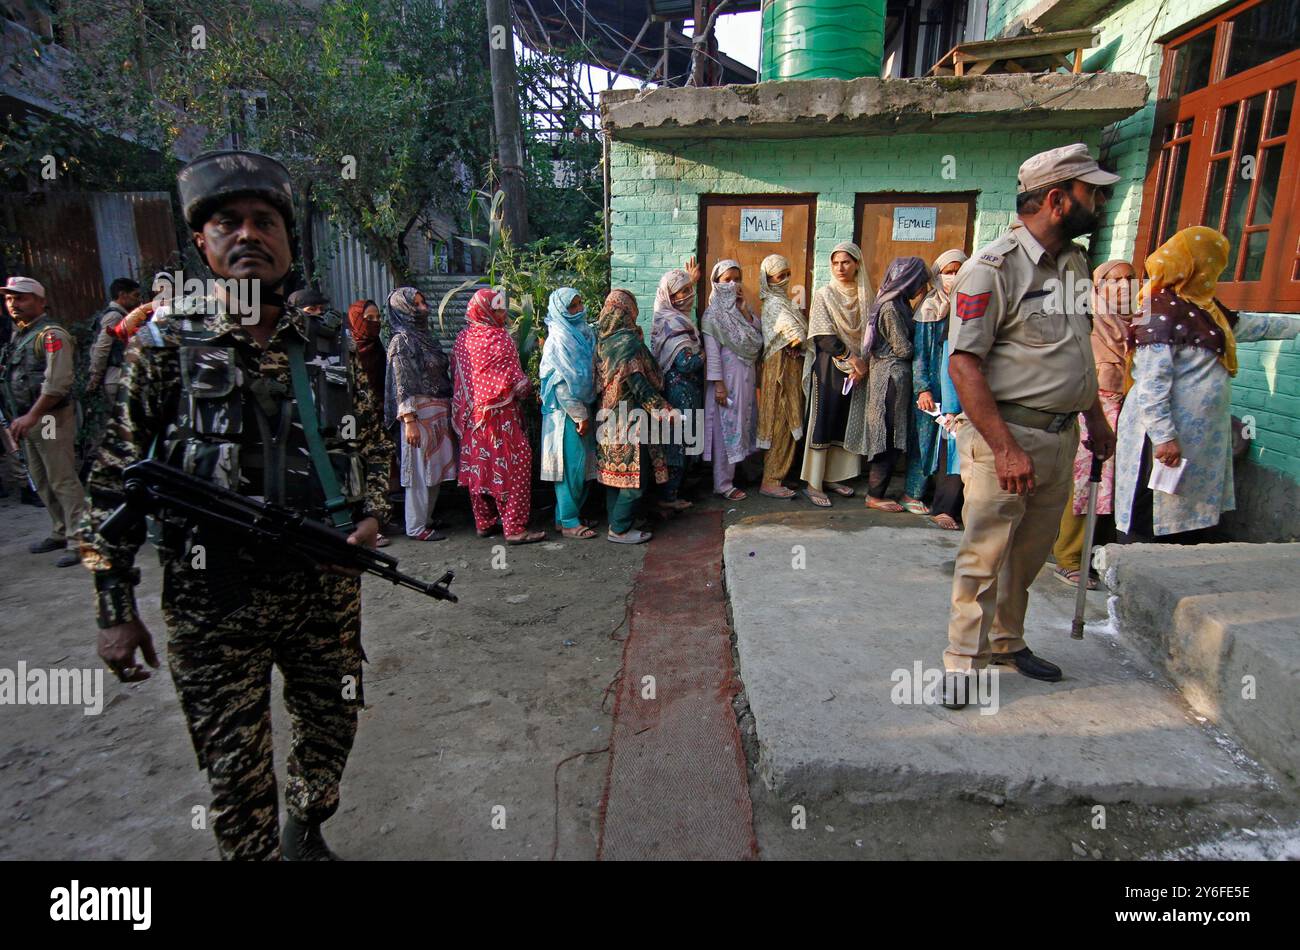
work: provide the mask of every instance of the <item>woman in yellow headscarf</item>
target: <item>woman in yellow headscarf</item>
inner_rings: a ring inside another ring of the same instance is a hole
[[[1269,339],[1291,339],[1300,334],[1300,320],[1279,314],[1237,313],[1223,306],[1214,296],[1218,281],[1229,261],[1230,243],[1225,236],[1209,227],[1191,227],[1178,232],[1145,260],[1149,283],[1139,295],[1139,312],[1129,328],[1127,360],[1131,387],[1122,408],[1117,435],[1115,517],[1121,541],[1172,541],[1189,544],[1207,540],[1206,531],[1218,524],[1221,513],[1235,509],[1230,422],[1231,377],[1237,372],[1237,343]],[[1151,491],[1147,486],[1154,465],[1183,467],[1174,492]]]

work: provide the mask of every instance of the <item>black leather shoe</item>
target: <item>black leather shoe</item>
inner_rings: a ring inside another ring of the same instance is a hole
[[[1021,674],[1034,679],[1050,682],[1059,681],[1062,677],[1062,671],[1060,667],[1051,662],[1034,655],[1028,647],[1014,653],[994,654],[991,661],[994,664],[1014,666]]]
[[[28,486],[24,485],[21,490],[21,503],[31,506],[41,508],[45,507],[44,503],[36,492]]]
[[[946,708],[954,710],[959,710],[966,707],[974,685],[971,675],[965,672],[953,671],[945,671],[942,683],[942,692],[941,705]]]
[[[284,861],[341,861],[326,845],[321,834],[319,823],[312,824],[301,822],[292,816],[287,816],[282,834],[282,856]]]
[[[66,541],[47,536],[47,538],[38,542],[34,542],[28,546],[29,552],[33,554],[42,554],[65,549],[66,545]]]
[[[56,560],[55,567],[63,568],[75,566],[81,563],[81,558],[79,552],[75,551],[67,551]]]

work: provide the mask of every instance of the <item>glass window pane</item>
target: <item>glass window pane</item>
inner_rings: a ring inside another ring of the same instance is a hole
[[[1284,87],[1281,87],[1278,91],[1268,137],[1278,137],[1286,134],[1289,127],[1296,85],[1294,82]]]
[[[1246,245],[1245,258],[1242,281],[1256,281],[1261,278],[1269,231],[1253,232],[1246,236]]]
[[[1235,102],[1222,108],[1219,113],[1219,128],[1215,139],[1214,152],[1230,151],[1233,144],[1237,122],[1239,103]]]
[[[1231,158],[1224,158],[1211,163],[1206,209],[1203,223],[1216,229],[1220,227],[1228,169],[1231,165]]]
[[[1216,29],[1210,29],[1176,48],[1171,87],[1171,95],[1175,97],[1203,88],[1208,84],[1209,80]]]
[[[1232,76],[1290,53],[1300,47],[1300,0],[1264,0],[1266,1],[1241,13],[1233,19],[1225,76]]]
[[[1187,145],[1178,145],[1173,150],[1173,172],[1165,222],[1159,242],[1162,243],[1172,236],[1178,228],[1179,215],[1187,167],[1189,150]]]
[[[1261,93],[1252,97],[1244,103],[1247,113],[1239,156],[1253,155],[1257,152],[1259,143],[1266,97],[1266,93]]]
[[[1283,159],[1283,146],[1276,146],[1264,150],[1260,158],[1260,166],[1257,171],[1258,181],[1258,190],[1252,224],[1261,225],[1271,223]]]

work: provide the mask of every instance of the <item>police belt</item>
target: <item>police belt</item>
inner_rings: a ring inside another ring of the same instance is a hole
[[[1058,433],[1070,426],[1077,416],[1077,412],[1063,413],[1054,413],[1034,409],[1014,403],[998,401],[997,405],[1000,415],[1006,422],[1047,431],[1051,433]]]

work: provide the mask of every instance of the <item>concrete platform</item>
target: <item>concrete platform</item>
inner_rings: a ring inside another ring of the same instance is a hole
[[[1103,557],[1103,570],[1118,595],[1113,602],[1116,628],[1149,656],[1178,685],[1195,711],[1224,727],[1256,755],[1294,782],[1300,778],[1300,597],[1295,589],[1300,572],[1300,543],[1260,544],[1237,543],[1188,546],[1158,545],[1109,545]]]
[[[1082,642],[1068,638],[1074,591],[1044,573],[1036,584],[1028,622],[1030,647],[1063,666],[1066,679],[1055,685],[1029,680],[1010,670],[998,676],[996,712],[949,711],[936,704],[899,704],[898,670],[941,669],[956,535],[923,527],[863,527],[858,522],[837,530],[758,519],[731,526],[726,535],[724,558],[742,677],[756,723],[762,778],[790,802],[837,795],[863,801],[970,797],[1036,803],[1133,801],[1163,803],[1244,797],[1273,786],[1270,777],[1212,726],[1197,721],[1180,695],[1139,656],[1121,647],[1109,629],[1103,592],[1090,595],[1089,632]]]

